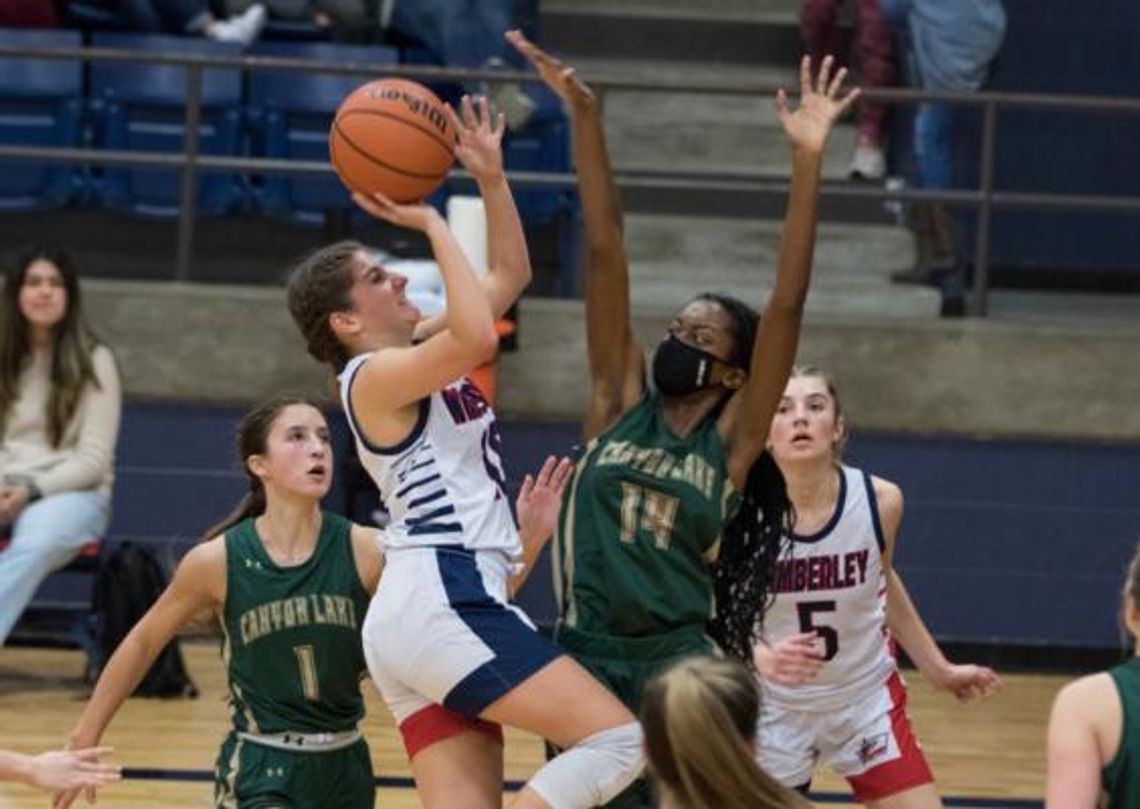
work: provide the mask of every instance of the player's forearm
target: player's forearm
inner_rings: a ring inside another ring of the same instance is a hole
[[[523,545],[523,553],[522,558],[517,564],[517,572],[510,577],[508,584],[510,594],[512,599],[526,582],[538,559],[543,549],[549,540],[551,535],[547,533],[543,536],[534,536],[523,533],[520,537]]]
[[[892,569],[887,572],[887,627],[914,663],[922,675],[936,684],[949,664],[924,623],[898,574]]]
[[[491,352],[497,344],[490,304],[482,284],[475,276],[469,261],[445,223],[442,219],[435,219],[426,231],[443,278],[448,304],[447,321],[450,329],[457,339],[474,350],[486,345]]]
[[[820,154],[793,151],[793,171],[784,224],[778,250],[776,283],[768,303],[769,308],[779,307],[798,310],[803,308],[809,286],[815,246],[818,200],[822,159]]]
[[[92,746],[99,741],[120,706],[134,691],[154,662],[163,644],[148,641],[133,630],[118,647],[104,668],[80,719],[71,736],[72,745],[83,747]]]
[[[613,180],[601,111],[596,101],[572,110],[573,130],[573,151],[587,245],[590,251],[608,250],[621,242],[622,218],[617,192]]]
[[[524,231],[510,187],[505,177],[501,174],[494,177],[480,179],[479,186],[487,217],[488,261],[488,272],[497,274],[505,285],[506,293],[495,304],[494,317],[501,317],[532,280],[532,269]]]
[[[14,752],[0,751],[0,781],[14,781],[30,785],[32,781],[33,765],[31,756]]]

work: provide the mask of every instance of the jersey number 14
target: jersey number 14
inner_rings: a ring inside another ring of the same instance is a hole
[[[673,527],[679,507],[679,499],[654,490],[633,484],[622,482],[621,527],[621,542],[632,544],[639,530],[646,530],[654,539],[654,543],[657,548],[664,550],[669,548]]]

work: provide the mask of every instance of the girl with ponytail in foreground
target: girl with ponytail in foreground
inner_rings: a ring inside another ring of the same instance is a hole
[[[806,809],[811,805],[793,791],[780,785],[756,764],[753,743],[759,711],[759,694],[752,674],[741,664],[726,658],[697,657],[684,660],[650,681],[643,694],[641,713],[650,773],[658,787],[660,809],[725,809],[732,806],[753,809]]]
[[[219,806],[287,805],[299,809],[335,806],[347,809],[372,809],[376,799],[369,749],[356,725],[365,713],[359,684],[366,671],[360,627],[383,568],[382,534],[322,510],[319,505],[331,486],[333,462],[328,425],[320,410],[304,398],[281,396],[252,409],[239,426],[238,451],[251,488],[238,507],[182,559],[168,588],[112,655],[71,738],[71,747],[94,747],[119,708],[178,629],[205,611],[217,617],[223,633],[223,658],[228,668],[232,728],[220,751],[215,772],[215,803]],[[518,498],[525,562],[531,563],[552,531],[570,464],[549,459],[535,481],[528,476]],[[433,732],[446,733],[466,721],[440,708]],[[70,807],[76,791],[56,795],[55,807]],[[512,584],[517,588],[525,575],[527,564]]]

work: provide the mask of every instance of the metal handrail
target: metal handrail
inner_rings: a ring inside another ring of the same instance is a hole
[[[300,70],[338,75],[376,76],[378,66],[361,63],[330,64],[277,56],[229,56],[155,52],[100,47],[42,49],[0,44],[0,57],[118,62],[143,62],[186,67],[187,95],[183,151],[154,153],[0,145],[0,157],[27,157],[67,163],[169,167],[182,169],[175,277],[179,280],[188,280],[193,248],[196,174],[201,169],[247,170],[268,173],[326,173],[332,170],[329,162],[201,155],[198,150],[202,73],[206,69]],[[989,256],[993,210],[998,208],[1091,210],[1103,212],[1140,213],[1140,196],[1062,194],[995,190],[994,180],[997,115],[1000,108],[1067,110],[1116,114],[1140,114],[1140,98],[1125,98],[984,91],[973,93],[921,90],[910,88],[876,88],[864,90],[864,97],[888,103],[938,102],[983,108],[980,183],[975,190],[892,189],[829,183],[821,186],[821,196],[895,200],[933,201],[976,206],[977,216],[973,291],[969,313],[983,317],[988,309]],[[760,82],[668,81],[583,73],[600,98],[613,91],[692,93],[750,96],[775,94],[778,85]],[[621,188],[787,193],[789,182],[752,179],[696,177],[674,172],[636,173],[615,172],[615,180]],[[428,80],[540,82],[537,75],[528,72],[411,65],[382,65],[384,75]],[[511,181],[522,185],[565,187],[577,184],[574,175],[530,172],[510,172]],[[468,178],[464,171],[453,171],[449,177]]]

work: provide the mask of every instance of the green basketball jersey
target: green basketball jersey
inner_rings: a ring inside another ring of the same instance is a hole
[[[231,711],[235,730],[252,733],[307,732],[333,732],[353,729],[365,712],[359,683],[366,670],[360,629],[370,598],[359,578],[350,540],[350,522],[325,511],[317,543],[311,558],[300,564],[283,568],[270,559],[250,518],[226,531],[227,587],[222,623],[225,635],[223,653],[229,673]]]
[[[1129,661],[1109,671],[1120,696],[1123,710],[1123,723],[1119,749],[1114,757],[1102,771],[1102,786],[1110,797],[1108,809],[1129,809],[1140,806],[1140,657],[1134,657]]]
[[[727,474],[725,450],[713,419],[708,419],[683,438],[674,435],[664,422],[660,396],[650,391],[642,401],[586,447],[566,497],[555,542],[555,587],[564,625],[586,632],[637,638],[688,626],[702,627],[713,609],[709,563],[725,524],[739,500]]]

